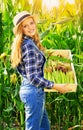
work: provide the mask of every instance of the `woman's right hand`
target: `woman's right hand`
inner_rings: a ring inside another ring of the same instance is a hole
[[[57,90],[58,92],[63,93],[71,92],[71,90],[73,89],[69,88],[69,84],[53,84],[55,85],[51,88]]]

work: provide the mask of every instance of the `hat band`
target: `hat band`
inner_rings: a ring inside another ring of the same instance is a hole
[[[30,14],[27,14],[23,16],[17,21],[16,25],[22,21],[22,20],[28,16],[30,16]]]

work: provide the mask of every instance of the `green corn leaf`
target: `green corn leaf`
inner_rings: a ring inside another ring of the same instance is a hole
[[[83,55],[74,54],[74,56],[80,59],[83,59]]]

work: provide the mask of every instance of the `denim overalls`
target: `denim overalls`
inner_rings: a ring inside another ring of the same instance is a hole
[[[43,87],[38,88],[34,86],[30,85],[29,84],[27,79],[23,79],[23,80],[20,90],[20,97],[22,101],[25,105],[25,117],[26,115],[25,123],[26,127],[25,125],[25,130],[50,130],[50,128],[48,119],[45,107],[45,94],[43,89],[41,88]]]

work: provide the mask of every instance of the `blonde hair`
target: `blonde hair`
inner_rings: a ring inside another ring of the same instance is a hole
[[[21,47],[23,38],[22,29],[21,22],[19,26],[17,25],[15,26],[13,30],[15,35],[14,42],[12,43],[11,52],[11,64],[13,68],[17,66],[18,66],[19,63],[21,63],[22,56],[21,53]],[[35,41],[38,48],[42,51],[43,51],[46,49],[41,45],[38,33],[36,31],[36,33],[33,37],[33,38]],[[35,20],[33,19],[35,23],[36,24]]]

